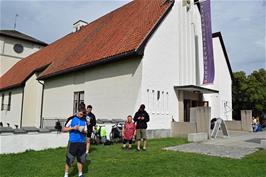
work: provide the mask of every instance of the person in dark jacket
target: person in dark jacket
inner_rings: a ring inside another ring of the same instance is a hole
[[[92,111],[92,107],[93,106],[89,105],[87,107],[87,117],[86,115],[87,123],[87,148],[86,152],[87,154],[90,150],[90,143],[91,137],[93,130],[96,125],[96,119],[95,115],[90,111]]]
[[[137,146],[137,150],[140,151],[141,140],[142,138],[144,142],[143,146],[143,150],[146,150],[147,146],[147,137],[146,132],[147,126],[147,122],[149,122],[149,115],[145,110],[145,105],[143,104],[141,104],[139,110],[135,113],[134,120],[135,124],[136,122],[136,134]]]

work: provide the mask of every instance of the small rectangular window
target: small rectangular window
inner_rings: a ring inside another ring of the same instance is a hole
[[[160,91],[157,91],[157,100],[160,100]]]
[[[164,108],[165,110],[164,105],[164,91],[162,91],[162,99],[161,104],[162,102],[161,109],[162,110],[161,112],[163,115],[165,111]]]
[[[156,112],[155,111],[155,92],[156,91],[152,90],[152,113]]]
[[[79,103],[83,103],[82,102],[84,103],[84,92],[79,92]]]
[[[2,93],[2,97],[1,101],[2,99],[1,106],[1,110],[4,110],[4,99],[5,95],[6,94]]]
[[[84,103],[84,91],[79,91],[81,92],[74,92],[74,96],[73,107],[73,112],[74,114],[77,113],[79,104],[82,103]]]
[[[161,102],[160,97],[160,91],[157,91],[157,114],[161,113],[160,112],[160,100]]]
[[[169,95],[167,91],[166,94],[166,114],[170,113],[169,112],[169,106],[168,108],[169,104]]]
[[[10,111],[11,109],[11,97],[12,93],[10,91],[9,93],[8,101],[7,110]]]
[[[150,97],[149,93],[149,89],[147,89],[147,108],[149,112],[150,108],[150,98],[148,97]]]

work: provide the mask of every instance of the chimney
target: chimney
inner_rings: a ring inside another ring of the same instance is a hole
[[[83,25],[84,26],[88,24],[88,23],[82,20],[79,20],[73,24],[73,28],[74,32],[79,31]]]

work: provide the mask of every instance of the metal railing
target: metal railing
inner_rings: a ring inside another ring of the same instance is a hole
[[[44,118],[42,122],[42,127],[45,128],[54,128],[56,124],[56,122],[58,122],[58,120],[63,127],[67,119],[63,118]]]

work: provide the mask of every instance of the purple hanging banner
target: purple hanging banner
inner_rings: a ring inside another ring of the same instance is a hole
[[[201,17],[202,32],[203,48],[203,55],[204,71],[203,84],[209,84],[213,83],[214,79],[215,71],[214,66],[213,49],[212,36],[211,19],[211,15],[210,0],[200,0],[199,2],[199,6]]]

